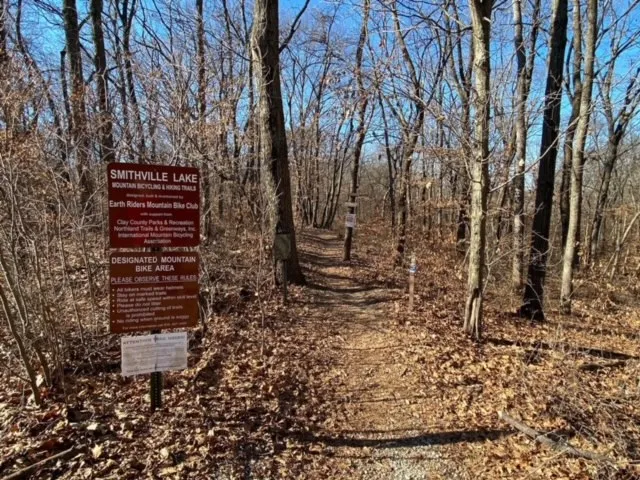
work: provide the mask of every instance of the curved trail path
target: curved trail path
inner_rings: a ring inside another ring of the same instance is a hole
[[[458,440],[456,432],[438,432],[435,406],[428,393],[428,383],[415,359],[419,338],[398,323],[396,312],[405,298],[403,290],[372,281],[356,280],[361,265],[342,263],[342,243],[332,232],[312,231],[303,234],[301,244],[302,257],[309,286],[304,300],[297,307],[302,309],[299,319],[300,327],[315,337],[321,346],[313,360],[322,379],[325,421],[321,430],[312,432],[306,440],[318,445],[319,462],[328,469],[327,478],[411,480],[438,478],[464,478],[446,459],[445,446]]]

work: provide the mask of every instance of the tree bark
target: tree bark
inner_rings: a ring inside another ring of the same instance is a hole
[[[91,0],[90,11],[93,28],[93,37],[95,48],[94,62],[95,72],[95,78],[99,113],[98,122],[98,129],[100,133],[100,142],[101,160],[107,163],[115,162],[115,157],[113,133],[113,125],[110,107],[109,108],[108,92],[107,65],[102,21],[103,5],[102,0]]]
[[[513,0],[513,14],[515,29],[514,40],[516,52],[517,68],[517,84],[516,141],[515,175],[514,179],[513,200],[514,215],[513,222],[513,253],[512,276],[512,287],[516,292],[520,292],[522,287],[523,267],[524,221],[524,179],[526,155],[526,99],[527,95],[526,88],[526,49],[524,43],[522,17],[521,0]]]
[[[461,129],[461,145],[463,154],[454,167],[457,171],[452,186],[452,199],[456,200],[455,191],[459,192],[457,216],[455,221],[456,227],[456,251],[461,255],[466,254],[466,239],[469,226],[470,184],[469,185],[470,168],[467,164],[472,155],[469,139],[473,136],[471,121],[471,108],[472,78],[475,62],[473,45],[466,56],[463,53],[463,33],[460,27],[461,23],[456,2],[451,2],[453,22],[449,21],[449,15],[445,19],[445,24],[447,29],[455,33],[456,38],[455,42],[450,41],[453,35],[447,35],[447,43],[450,50],[448,66],[461,102],[462,113],[460,121]]]
[[[578,121],[573,147],[571,179],[570,211],[566,245],[564,251],[561,296],[561,310],[567,314],[571,312],[571,303],[574,266],[581,212],[584,162],[584,150],[589,126],[594,70],[595,54],[597,38],[598,0],[588,0],[588,22],[585,46],[585,59],[583,88],[581,94],[580,115]],[[579,8],[580,0],[575,0],[575,8]]]
[[[473,36],[475,83],[475,124],[472,142],[471,189],[471,233],[469,253],[468,290],[464,321],[464,330],[476,340],[481,339],[485,259],[487,202],[489,182],[489,130],[490,108],[490,40],[491,20],[493,0],[470,0]]]
[[[200,148],[202,152],[207,148],[203,140],[207,138],[205,129],[206,123],[206,113],[207,91],[205,53],[204,7],[204,0],[196,0],[196,13],[197,57],[197,104]],[[205,237],[207,242],[212,240],[214,233],[212,187],[211,176],[212,174],[208,159],[204,159],[202,167],[203,173],[203,179],[202,183],[204,208],[203,223]]]
[[[67,55],[69,60],[71,80],[71,94],[70,98],[71,110],[71,136],[74,144],[76,168],[78,176],[80,189],[80,204],[85,213],[89,213],[91,209],[91,200],[94,190],[89,168],[89,140],[87,135],[86,126],[85,88],[83,75],[79,26],[77,9],[75,0],[63,0],[63,13]]]
[[[0,0],[0,67],[4,68],[7,62],[8,57],[6,45],[6,40],[7,36],[6,25],[7,0]]]
[[[387,164],[388,182],[388,193],[390,209],[390,223],[392,232],[395,232],[397,222],[396,207],[395,181],[396,177],[395,158],[392,151],[390,142],[388,126],[384,105],[381,94],[378,91],[378,100],[384,128],[383,133]]]
[[[519,311],[520,315],[539,320],[544,320],[543,302],[544,298],[544,286],[549,245],[549,234],[553,200],[557,146],[562,94],[563,62],[566,43],[567,17],[567,0],[554,0],[551,37],[545,95],[539,168],[536,191],[534,216],[532,230],[531,249],[528,272],[528,278],[523,297],[523,304]]]
[[[368,97],[364,87],[362,69],[362,64],[364,47],[367,39],[368,23],[370,7],[370,0],[364,0],[362,25],[356,53],[356,79],[358,91],[358,99],[359,103],[357,115],[358,117],[358,123],[351,176],[350,201],[356,203],[358,190],[358,177],[360,162],[360,157],[366,134],[365,121],[366,112],[368,104]],[[343,251],[343,261],[349,261],[351,258],[351,251],[353,236],[353,227],[348,226],[346,227]],[[355,207],[349,206],[347,211],[353,215],[356,211]]]
[[[587,244],[585,250],[588,256],[588,262],[589,264],[596,259],[602,222],[604,212],[608,199],[608,193],[613,171],[618,155],[619,144],[615,138],[610,138],[608,142],[605,164],[598,196],[597,202],[594,213],[590,235],[587,240]]]
[[[512,286],[517,293],[521,293],[523,284],[524,236],[524,207],[526,151],[527,135],[527,113],[526,104],[529,94],[530,80],[532,72],[533,62],[527,63],[527,56],[523,33],[522,8],[522,0],[513,0],[513,13],[515,29],[514,40],[517,63],[517,112],[515,132],[516,136],[515,163],[516,172],[514,177],[513,204],[514,208]],[[535,55],[535,45],[537,34],[537,26],[540,1],[537,0],[533,16],[531,55]]]
[[[295,284],[305,284],[305,278],[300,267],[297,250],[295,228],[293,220],[292,201],[285,126],[280,79],[279,48],[279,31],[278,0],[256,0],[254,6],[254,21],[251,38],[252,50],[252,58],[259,96],[258,120],[260,133],[262,164],[269,168],[271,184],[269,188],[274,193],[276,202],[275,225],[276,233],[285,233],[291,236],[291,254],[287,264],[287,274],[289,281]]]
[[[406,244],[406,238],[411,176],[412,160],[418,138],[422,131],[425,115],[425,108],[422,98],[421,91],[422,87],[418,78],[413,61],[411,57],[400,28],[399,18],[395,1],[393,7],[394,24],[396,37],[399,43],[403,58],[408,70],[412,86],[413,101],[416,114],[413,124],[403,124],[403,147],[402,152],[403,156],[401,180],[398,202],[398,239],[396,245],[394,262],[396,266],[402,265]]]
[[[561,226],[561,243],[563,252],[566,244],[569,221],[570,197],[571,171],[571,166],[573,155],[573,143],[578,120],[580,113],[582,86],[581,72],[582,68],[582,28],[581,11],[579,7],[573,9],[573,71],[572,75],[573,91],[571,98],[572,109],[565,136],[563,164],[559,199]]]
[[[123,72],[123,80],[127,103],[129,103],[132,109],[135,133],[137,137],[137,155],[141,163],[146,162],[146,147],[143,123],[137,96],[135,85],[131,47],[131,35],[134,17],[137,6],[137,0],[132,0],[129,6],[129,0],[123,0],[120,13],[120,19],[123,30],[122,38]],[[129,147],[133,148],[133,144]]]

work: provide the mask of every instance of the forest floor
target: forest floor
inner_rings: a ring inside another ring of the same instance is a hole
[[[441,446],[456,440],[458,432],[442,431],[431,412],[437,411],[438,396],[430,395],[425,387],[422,366],[415,361],[416,348],[426,336],[426,331],[416,337],[414,332],[399,325],[396,319],[404,293],[402,289],[375,279],[358,279],[354,272],[367,266],[357,259],[346,265],[342,260],[343,244],[332,232],[314,232],[303,237],[304,252],[303,259],[308,267],[307,274],[309,295],[297,326],[318,337],[322,345],[314,362],[324,366],[322,385],[326,387],[323,406],[324,420],[322,427],[304,439],[321,445],[322,467],[328,470],[328,478],[389,479],[404,480],[430,478],[437,473],[449,478],[459,477],[454,464],[446,459]]]
[[[45,407],[34,407],[24,382],[8,367],[0,371],[0,479],[62,453],[63,457],[37,468],[31,478],[137,479],[144,478],[243,480],[297,479],[408,480],[431,479],[640,478],[640,316],[638,280],[633,271],[613,285],[596,276],[579,275],[573,316],[563,316],[550,306],[546,323],[533,324],[513,316],[518,298],[496,286],[507,282],[492,268],[485,304],[485,336],[478,344],[463,335],[460,324],[464,300],[464,263],[447,241],[419,241],[415,308],[407,311],[407,268],[393,269],[389,243],[381,240],[374,226],[358,228],[353,261],[342,263],[342,242],[331,232],[314,230],[303,233],[299,241],[308,286],[290,288],[290,303],[283,305],[277,288],[251,284],[251,238],[223,257],[205,259],[213,267],[206,274],[221,286],[205,322],[189,335],[189,369],[165,375],[164,409],[149,413],[148,376],[121,378],[119,371],[119,338],[114,335],[96,335],[90,344],[79,346],[65,373],[65,385],[43,390]],[[603,462],[574,457],[564,447],[555,450],[537,443],[497,417],[499,410],[560,442],[607,457]],[[248,274],[241,283],[223,275],[245,268]],[[549,282],[550,299],[557,291],[553,273]]]
[[[637,463],[640,459],[640,319],[636,290],[601,284],[589,293],[587,280],[580,279],[580,293],[591,301],[577,300],[572,317],[561,316],[551,307],[545,324],[532,324],[514,317],[513,295],[490,288],[487,295],[485,339],[476,345],[461,334],[461,310],[464,303],[464,263],[441,244],[426,245],[419,252],[415,310],[407,312],[407,269],[392,269],[388,245],[366,230],[358,232],[356,259],[349,264],[342,263],[342,242],[329,232],[311,232],[303,237],[303,256],[309,281],[307,302],[296,324],[322,347],[313,350],[312,364],[321,366],[322,425],[307,438],[319,445],[323,475],[314,478],[389,479],[402,480],[436,478],[640,478]],[[544,447],[497,418],[500,410],[555,439],[610,458],[610,462],[593,462]]]

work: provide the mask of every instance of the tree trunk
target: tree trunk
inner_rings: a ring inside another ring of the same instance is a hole
[[[127,96],[127,102],[131,105],[133,117],[135,133],[137,137],[137,155],[140,162],[144,163],[146,160],[146,148],[142,117],[138,103],[133,70],[132,54],[130,46],[131,40],[131,33],[137,4],[137,0],[132,0],[129,7],[129,0],[123,0],[120,17],[123,29],[122,42],[122,53],[124,58],[123,65],[123,72],[124,76],[123,81]]]
[[[565,136],[564,153],[560,192],[560,202],[559,200],[561,225],[562,251],[565,248],[569,222],[570,196],[571,172],[571,166],[573,155],[573,143],[578,120],[580,113],[582,86],[581,72],[582,68],[582,29],[581,12],[579,6],[573,9],[573,66],[572,81],[574,90],[571,99],[572,108],[570,117]]]
[[[522,288],[523,272],[524,224],[524,199],[525,181],[524,177],[525,171],[527,131],[526,120],[526,101],[528,94],[527,90],[526,53],[524,42],[521,4],[523,0],[513,0],[513,14],[515,29],[514,40],[516,52],[517,68],[517,99],[516,138],[515,176],[513,181],[514,185],[513,192],[514,196],[513,245],[512,286],[515,291],[520,293]]]
[[[480,339],[482,331],[482,310],[484,281],[487,203],[489,182],[489,129],[490,107],[490,38],[492,7],[492,0],[470,0],[473,34],[475,85],[475,127],[472,141],[471,190],[471,229],[469,255],[468,284],[468,294],[465,311],[464,330],[476,340]]]
[[[402,263],[406,246],[406,236],[410,189],[412,159],[418,138],[422,131],[425,115],[425,107],[421,97],[422,88],[401,30],[396,2],[392,5],[396,38],[399,43],[403,58],[409,72],[413,90],[413,99],[416,116],[414,123],[403,125],[403,156],[401,180],[398,202],[398,237],[395,250],[395,265],[399,267]]]
[[[523,303],[519,311],[522,316],[540,320],[544,319],[543,303],[544,299],[544,286],[549,245],[549,234],[553,200],[557,146],[562,94],[563,63],[566,41],[568,0],[554,0],[552,25],[547,78],[546,82],[539,169],[536,189],[535,206],[531,239],[531,249],[528,272],[528,280],[524,290]]]
[[[196,24],[197,46],[197,101],[200,149],[203,151],[208,147],[205,145],[206,133],[206,104],[207,100],[206,91],[207,87],[206,76],[205,49],[204,10],[204,0],[196,0]],[[207,242],[212,240],[214,233],[213,213],[214,213],[212,194],[211,170],[208,158],[203,161],[203,179],[202,183],[204,208],[203,209],[203,220],[204,234]]]
[[[0,67],[4,69],[7,62],[8,56],[6,46],[7,31],[6,30],[7,3],[7,0],[0,0]],[[0,74],[4,74],[4,70],[3,70]]]
[[[573,147],[571,181],[570,214],[563,264],[561,296],[561,310],[565,313],[571,313],[572,282],[579,229],[581,212],[584,160],[584,150],[589,126],[592,90],[594,75],[594,66],[597,35],[598,0],[588,0],[588,25],[587,30],[583,88],[581,95],[580,115],[578,121]],[[579,0],[575,0],[575,8],[579,8]]]
[[[108,102],[108,82],[106,73],[107,67],[102,18],[103,8],[103,4],[102,0],[91,0],[90,11],[93,28],[93,37],[95,48],[94,62],[95,72],[95,78],[99,113],[98,120],[98,128],[100,135],[100,157],[103,162],[110,163],[115,161],[115,157],[113,133],[113,125],[110,108]]]
[[[80,190],[80,204],[85,213],[91,212],[91,200],[94,190],[89,168],[89,143],[86,128],[85,89],[82,66],[80,35],[77,10],[75,0],[63,0],[63,12],[67,54],[69,59],[71,80],[71,95],[70,99],[71,107],[71,136],[74,144],[76,168],[78,174]]]
[[[526,151],[528,131],[526,104],[529,96],[531,80],[536,52],[536,48],[541,0],[536,0],[531,19],[532,24],[530,36],[530,54],[528,59],[523,34],[522,9],[522,0],[514,0],[513,7],[515,30],[514,40],[516,52],[518,77],[517,84],[517,114],[515,130],[515,172],[513,194],[514,221],[513,226],[513,250],[512,285],[516,293],[521,294],[522,290],[524,273],[524,235],[525,179]],[[505,170],[509,171],[508,164]]]
[[[617,159],[619,143],[616,138],[609,138],[608,146],[602,179],[591,227],[591,231],[585,248],[585,252],[588,256],[588,264],[596,260],[603,216],[608,199],[609,188],[614,167]]]
[[[296,242],[295,228],[293,220],[292,202],[286,137],[280,78],[279,51],[279,31],[278,0],[256,0],[254,6],[254,21],[251,38],[252,50],[252,58],[259,96],[259,106],[258,110],[262,163],[269,168],[271,184],[270,188],[275,196],[276,204],[275,221],[276,233],[285,233],[291,236],[291,254],[287,264],[287,275],[290,282],[297,284],[305,284],[305,279],[299,263]]]
[[[395,170],[395,160],[392,152],[388,130],[388,125],[384,106],[381,94],[378,92],[378,100],[384,127],[383,133],[388,174],[388,193],[390,209],[390,223],[392,232],[395,232],[396,224],[396,210],[395,179],[396,175]]]
[[[356,53],[356,78],[358,89],[359,104],[358,111],[358,123],[351,176],[350,202],[356,202],[358,190],[358,176],[360,161],[360,157],[366,134],[365,123],[365,118],[368,101],[368,97],[365,91],[363,82],[362,67],[363,52],[367,37],[367,27],[369,16],[370,4],[370,0],[364,0],[362,25]],[[349,261],[351,258],[351,251],[353,235],[353,227],[347,226],[345,233],[343,256],[343,261]],[[355,207],[351,206],[347,210],[351,215],[356,212]]]

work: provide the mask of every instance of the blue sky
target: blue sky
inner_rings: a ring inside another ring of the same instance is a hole
[[[50,64],[52,76],[56,77],[59,66],[59,53],[64,45],[64,38],[60,19],[53,15],[45,13],[31,2],[25,2],[24,7],[26,9],[23,21],[23,29],[30,42],[33,50],[38,51],[42,67]],[[512,31],[510,24],[510,2],[504,2],[494,16],[495,26],[493,34],[495,55],[492,59],[494,70],[494,82],[500,82],[498,63],[508,66],[513,64]],[[543,100],[546,69],[546,33],[541,32],[539,39],[538,58],[535,67],[531,96],[531,100],[539,108]],[[338,21],[339,28],[351,36],[356,36],[360,25],[360,0],[344,1]],[[635,44],[617,64],[617,77],[626,81],[640,59],[640,48]],[[304,4],[304,0],[280,0],[281,25],[284,30]],[[539,130],[540,114],[534,117],[530,134],[529,159],[534,160],[538,153]],[[303,22],[310,22],[313,17],[313,10],[325,10],[336,6],[336,1],[320,0],[312,0],[302,19]],[[629,19],[629,32],[640,31],[640,15],[637,10]],[[602,63],[611,55],[608,44],[602,44],[598,52],[598,62]],[[91,46],[91,32],[90,25],[85,25],[82,32],[87,48]],[[613,0],[618,11],[624,11],[631,0]],[[571,111],[568,101],[565,96],[562,113],[565,123]],[[86,16],[87,0],[78,0],[81,17]],[[625,84],[618,89],[618,97],[621,98]],[[594,86],[594,101],[598,99],[598,89]],[[178,0],[191,6],[192,0]],[[205,0],[205,9],[213,3]],[[569,18],[569,30],[571,30],[571,18]],[[216,14],[209,9],[209,15]],[[466,5],[461,9],[466,12]],[[59,5],[62,0],[56,0]],[[233,6],[234,0],[229,1]],[[109,2],[105,2],[106,9]],[[596,111],[596,118],[600,114]]]

